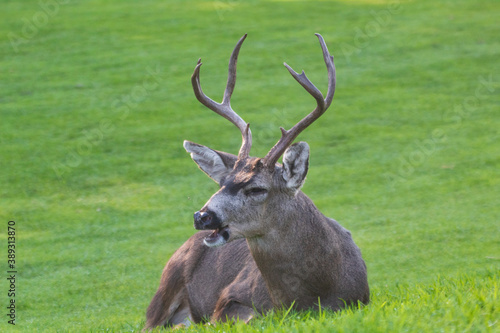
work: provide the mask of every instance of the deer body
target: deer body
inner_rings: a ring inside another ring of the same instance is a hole
[[[259,271],[251,257],[244,239],[237,240],[228,244],[224,247],[210,248],[203,244],[203,240],[211,232],[201,231],[193,236],[176,251],[165,267],[159,289],[152,300],[147,312],[147,319],[146,328],[153,328],[157,326],[163,326],[188,325],[192,322],[196,323],[208,320],[224,320],[228,315],[231,319],[238,317],[244,320],[250,319],[253,314],[252,303],[266,311],[272,307],[269,296]]]
[[[297,310],[321,307],[337,310],[356,302],[369,303],[369,295],[366,268],[359,249],[352,239],[350,232],[332,219],[325,217],[301,190],[307,174],[309,161],[309,146],[304,142],[291,144],[299,133],[322,114],[331,103],[335,85],[335,67],[322,38],[318,34],[329,74],[329,87],[326,100],[302,72],[300,76],[287,66],[293,76],[318,102],[317,108],[289,131],[282,130],[282,137],[264,158],[249,157],[251,134],[249,127],[231,108],[229,102],[235,82],[236,58],[245,36],[238,42],[230,61],[228,83],[222,104],[214,102],[203,94],[199,82],[199,61],[192,80],[196,96],[203,104],[229,120],[239,128],[243,137],[243,143],[238,156],[214,150],[186,140],[183,146],[202,170],[221,187],[194,216],[194,225],[199,231],[176,251],[165,267],[159,287],[147,311],[146,330],[158,326],[188,325],[192,322],[215,321],[239,318],[246,321],[274,307],[294,305]],[[276,162],[283,154],[283,164]]]
[[[335,310],[359,301],[367,304],[369,300],[369,291],[366,279],[366,268],[359,249],[353,241],[350,232],[338,224],[335,220],[327,218],[320,213],[305,194],[299,192],[296,196],[294,211],[290,212],[286,220],[273,220],[284,224],[281,230],[275,229],[267,234],[257,238],[247,240],[252,255],[263,277],[275,306],[294,304],[297,309],[305,309],[317,307],[320,298],[321,306]]]

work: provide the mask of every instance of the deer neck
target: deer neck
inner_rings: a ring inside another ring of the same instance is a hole
[[[316,303],[318,297],[329,289],[328,276],[333,267],[332,262],[336,262],[335,258],[338,254],[335,246],[332,242],[331,228],[328,228],[326,218],[306,195],[299,191],[291,201],[280,207],[269,207],[269,213],[264,224],[270,227],[257,237],[247,239],[251,253],[265,281],[275,305],[291,305],[295,300],[295,305],[301,307],[296,301],[301,300],[306,303],[312,299]]]

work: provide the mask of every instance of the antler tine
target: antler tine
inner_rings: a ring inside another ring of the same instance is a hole
[[[228,120],[241,130],[242,137],[242,144],[238,156],[241,159],[248,158],[252,143],[252,136],[248,125],[232,108],[230,104],[230,99],[234,90],[236,79],[236,68],[238,55],[243,42],[247,36],[246,33],[237,43],[230,57],[227,82],[222,103],[217,103],[203,93],[200,82],[200,68],[202,63],[200,58],[194,70],[191,80],[194,92],[197,99],[204,105],[210,109]]]
[[[284,128],[280,128],[282,135],[280,139],[276,144],[263,159],[264,164],[272,168],[273,168],[279,158],[301,132],[316,120],[325,112],[332,102],[335,90],[336,80],[336,72],[333,57],[329,52],[323,37],[319,34],[315,34],[318,38],[323,52],[323,56],[328,72],[328,90],[326,98],[324,98],[321,92],[307,77],[304,71],[300,74],[296,73],[290,66],[285,63],[284,64],[290,73],[299,83],[303,88],[315,98],[317,105],[315,109],[289,130],[285,130]]]

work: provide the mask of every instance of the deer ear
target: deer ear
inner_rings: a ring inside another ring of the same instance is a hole
[[[227,153],[213,150],[205,146],[188,141],[184,141],[183,145],[186,151],[191,154],[192,158],[202,171],[206,173],[211,178],[218,183],[229,173],[232,171],[237,160],[237,156]]]
[[[300,189],[304,183],[308,171],[309,159],[309,145],[305,142],[299,142],[290,146],[285,152],[283,156],[283,177],[286,182],[287,187],[296,191]]]

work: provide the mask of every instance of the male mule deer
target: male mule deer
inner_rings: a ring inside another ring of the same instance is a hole
[[[333,220],[324,216],[301,190],[308,170],[309,146],[304,142],[292,143],[301,132],[324,113],[331,103],[334,95],[336,79],[333,60],[322,37],[317,33],[328,72],[328,90],[326,99],[305,75],[296,73],[285,63],[292,76],[316,99],[317,107],[290,130],[281,129],[282,135],[278,142],[264,158],[249,157],[253,137],[248,124],[231,109],[230,100],[235,85],[237,56],[246,35],[239,40],[230,58],[228,79],[222,103],[216,103],[202,92],[199,76],[201,61],[199,60],[192,76],[192,83],[196,97],[200,102],[238,127],[244,137],[238,156],[214,150],[188,141],[184,141],[184,147],[203,172],[219,184],[220,188],[194,216],[194,227],[200,231],[187,240],[173,255],[164,269],[159,287],[147,310],[146,330],[158,326],[180,326],[207,321],[215,322],[239,318],[245,321],[274,307],[293,305],[296,310],[321,307],[336,310],[358,302],[369,303],[369,293],[366,268],[359,249],[352,240],[350,232]],[[283,154],[283,165],[276,163]]]

